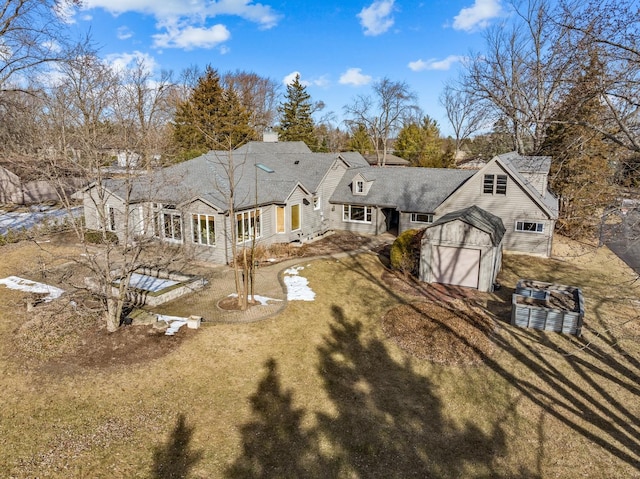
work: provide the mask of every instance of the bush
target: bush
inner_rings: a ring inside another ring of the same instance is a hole
[[[104,243],[118,244],[118,237],[114,232],[108,231],[103,232],[99,230],[95,230],[87,229],[84,235],[86,242],[94,244],[106,244]]]
[[[420,252],[422,238],[424,230],[411,229],[404,232],[398,236],[392,245],[390,253],[390,262],[392,268],[400,271],[404,274],[412,274],[417,276],[419,272]]]

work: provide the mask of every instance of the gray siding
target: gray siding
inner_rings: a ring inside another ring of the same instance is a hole
[[[329,203],[329,199],[335,190],[347,170],[346,165],[340,160],[336,160],[320,184],[318,190],[320,196],[321,208],[319,213],[320,219],[320,235],[331,229],[337,229],[342,222],[341,216],[338,217],[339,222],[335,221],[335,212],[338,208],[338,205],[333,205]]]
[[[438,207],[434,219],[438,219],[441,215],[472,205],[476,205],[501,218],[507,231],[503,240],[504,249],[508,251],[548,256],[550,252],[552,237],[555,221],[548,216],[532,198],[528,192],[524,191],[500,165],[494,162],[466,182],[461,188]],[[483,179],[485,174],[506,174],[508,178],[506,195],[490,194],[483,194]],[[524,220],[544,223],[544,233],[515,232],[516,221]]]
[[[227,222],[227,217],[216,209],[205,203],[198,200],[185,207],[182,218],[183,222],[184,239],[183,241],[185,252],[195,259],[215,263],[227,263],[227,252],[226,235],[224,231],[224,227]],[[200,244],[194,241],[194,235],[193,214],[211,215],[214,219],[215,229],[215,245]]]

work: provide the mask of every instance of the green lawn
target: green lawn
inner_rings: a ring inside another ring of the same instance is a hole
[[[190,332],[182,344],[164,357],[141,364],[61,374],[45,364],[23,364],[10,355],[17,308],[21,307],[21,293],[0,289],[0,360],[2,400],[0,419],[0,477],[174,478],[333,477],[347,478],[466,477],[586,477],[615,478],[640,476],[640,333],[634,301],[639,295],[631,273],[605,249],[551,260],[506,255],[500,294],[485,296],[484,305],[489,312],[504,314],[506,300],[518,277],[581,285],[588,305],[583,339],[514,328],[496,317],[495,351],[480,367],[441,366],[410,357],[384,336],[379,318],[393,306],[417,300],[401,296],[382,281],[383,267],[376,256],[368,253],[355,258],[316,260],[302,271],[317,295],[315,302],[291,302],[281,316],[250,324],[204,324],[200,330]],[[3,251],[2,277],[28,268],[10,255],[30,256],[27,245]]]

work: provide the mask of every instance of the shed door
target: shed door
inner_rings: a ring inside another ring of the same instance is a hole
[[[432,265],[433,282],[443,283],[468,287],[478,288],[480,264],[480,250],[474,249],[460,248],[440,246],[433,246]]]

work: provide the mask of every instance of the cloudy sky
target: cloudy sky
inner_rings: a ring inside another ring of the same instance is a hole
[[[67,13],[69,25],[80,32],[89,30],[103,57],[115,65],[125,67],[137,57],[144,57],[157,73],[162,69],[178,72],[193,65],[203,68],[208,64],[222,72],[240,70],[251,71],[284,83],[299,73],[314,101],[322,101],[327,105],[323,113],[334,112],[339,122],[344,107],[358,94],[367,93],[372,82],[384,77],[397,81],[406,81],[418,95],[421,108],[440,123],[445,133],[448,128],[438,98],[444,82],[455,76],[456,69],[465,55],[483,48],[482,30],[509,18],[505,0],[263,0],[259,2],[248,0],[84,0],[81,8]]]

